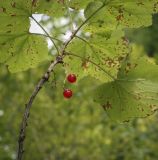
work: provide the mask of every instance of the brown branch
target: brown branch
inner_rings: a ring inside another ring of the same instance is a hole
[[[27,104],[26,103],[25,111],[23,117],[22,123],[21,124],[19,136],[18,143],[18,147],[17,160],[22,160],[24,150],[24,146],[25,134],[27,133],[25,133],[27,126],[28,121],[31,107],[33,103],[33,102],[36,97],[38,93],[46,82],[47,82],[49,78],[51,73],[54,69],[54,68],[57,64],[62,63],[62,57],[58,56],[54,62],[52,62],[47,71],[40,80],[36,86]]]
[[[67,40],[64,44],[63,48],[60,53],[53,39],[46,31],[41,24],[37,22],[35,18],[31,16],[31,17],[41,28],[45,33],[47,37],[49,37],[52,42],[54,45],[57,51],[58,55],[55,61],[53,62],[52,62],[47,71],[43,76],[36,86],[27,104],[26,103],[25,111],[23,117],[23,118],[20,129],[18,144],[18,147],[17,160],[22,160],[23,155],[24,151],[24,143],[27,125],[28,120],[29,118],[30,110],[34,100],[39,92],[43,86],[48,80],[52,71],[53,71],[55,66],[59,63],[62,63],[65,56],[65,50],[69,44],[74,38],[82,27],[97,13],[106,5],[103,5],[100,7],[85,20],[72,34],[69,40]],[[61,52],[61,56],[59,55]]]

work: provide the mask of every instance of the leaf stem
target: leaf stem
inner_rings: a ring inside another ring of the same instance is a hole
[[[62,52],[63,55],[65,50],[69,44],[74,38],[83,26],[96,14],[106,5],[104,4],[100,7],[93,13],[80,25],[72,34],[70,38],[67,42],[65,42]]]
[[[47,36],[49,39],[50,37],[50,39],[57,51],[58,55],[60,55],[59,49],[58,48],[56,44],[52,38],[49,34],[39,22],[32,16],[31,17],[38,25],[44,32]]]
[[[75,35],[75,37],[81,40],[86,43],[91,47],[90,43],[86,40],[83,38],[79,36]]]
[[[64,42],[60,40],[51,36],[45,35],[46,34],[36,33],[30,33],[30,34],[42,36],[53,39],[59,42],[63,43]]]

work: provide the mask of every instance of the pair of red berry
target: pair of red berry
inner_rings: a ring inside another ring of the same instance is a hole
[[[72,97],[73,93],[71,89],[64,89],[63,94],[64,97],[68,99]],[[70,83],[75,83],[77,79],[75,74],[69,74],[67,77],[67,81]]]

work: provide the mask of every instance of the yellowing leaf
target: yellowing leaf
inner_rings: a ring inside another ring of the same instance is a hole
[[[157,9],[156,5],[158,1],[150,0],[135,0],[131,1],[125,0],[112,0],[108,1],[97,1],[89,3],[89,4],[85,10],[85,14],[86,18],[89,18],[98,8],[99,10],[89,21],[89,25],[94,27],[95,28],[114,29],[116,29],[116,27],[130,28],[134,28],[149,26],[152,24],[152,15]]]
[[[110,36],[112,37],[107,37],[107,35],[92,35],[87,42],[81,39],[76,38],[72,42],[67,49],[67,52],[71,53],[76,55],[77,56],[71,55],[70,55],[64,59],[64,60],[66,67],[67,72],[72,72],[77,74],[79,80],[80,79],[89,75],[103,82],[112,81],[114,77],[116,77],[118,71],[120,67],[120,64],[126,56],[128,54],[129,50],[128,43],[124,37],[124,35],[122,31],[116,31]]]
[[[139,59],[134,62],[128,62],[124,65],[123,66],[118,74],[118,78],[114,81],[109,83],[106,83],[100,86],[96,89],[94,97],[95,101],[101,104],[108,114],[112,120],[119,121],[127,121],[133,118],[138,117],[146,117],[154,113],[158,108],[158,76],[154,76],[158,74],[158,66],[151,63],[145,58],[140,58],[142,59]]]
[[[1,21],[0,30],[0,48],[1,46],[0,55],[0,63],[5,63],[8,67],[11,72],[16,72],[26,70],[30,68],[36,67],[38,64],[47,59],[48,53],[47,44],[44,39],[40,37],[31,35],[29,32],[30,24],[29,17],[31,16],[32,12],[32,1],[28,0],[24,1],[25,0],[5,0],[7,1],[0,2],[0,23]]]
[[[20,34],[16,35],[0,35],[1,39],[0,40],[0,48],[1,46],[0,55],[0,60],[1,64],[2,62],[6,64],[11,72],[17,72],[27,70],[27,69],[36,67],[40,63],[46,60],[48,56],[48,52],[47,45],[46,41],[43,38],[28,34],[24,34],[18,35]]]

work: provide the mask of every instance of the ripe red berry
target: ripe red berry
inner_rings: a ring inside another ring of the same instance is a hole
[[[73,93],[72,94],[72,90],[68,89],[65,89],[63,92],[63,96],[68,99],[72,97]]]
[[[67,80],[71,83],[75,83],[77,79],[75,74],[70,74],[67,76]]]

